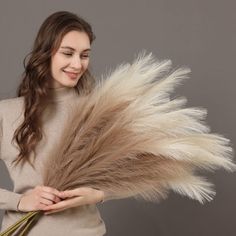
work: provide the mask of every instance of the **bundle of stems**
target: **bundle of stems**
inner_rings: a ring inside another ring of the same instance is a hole
[[[63,191],[85,186],[103,190],[107,199],[118,199],[132,197],[138,199],[155,202],[166,197],[170,190],[197,200],[201,203],[212,200],[215,193],[213,185],[204,178],[198,175],[196,171],[201,169],[212,171],[218,168],[223,168],[229,171],[234,171],[236,166],[232,161],[233,151],[230,145],[230,140],[219,134],[211,133],[209,128],[204,121],[207,113],[206,109],[199,107],[185,108],[187,100],[183,97],[170,98],[170,93],[185,79],[189,78],[189,69],[184,67],[173,70],[170,60],[160,61],[154,57],[152,53],[147,54],[146,51],[141,51],[131,64],[120,64],[117,68],[98,79],[94,90],[88,95],[80,96],[73,106],[66,125],[58,143],[54,147],[44,165],[43,184]],[[24,222],[27,222],[23,228],[29,227],[40,212],[33,215],[31,211]],[[1,235],[10,235],[7,231]]]

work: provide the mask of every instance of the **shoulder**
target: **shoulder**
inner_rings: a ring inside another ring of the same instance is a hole
[[[22,111],[24,104],[24,98],[22,95],[21,97],[9,98],[0,100],[0,115],[1,117],[9,114],[10,113],[19,113],[16,111]]]
[[[0,108],[4,108],[4,107],[6,108],[10,106],[11,107],[16,107],[20,105],[23,105],[24,99],[24,98],[22,95],[21,97],[17,97],[4,99],[0,100]]]

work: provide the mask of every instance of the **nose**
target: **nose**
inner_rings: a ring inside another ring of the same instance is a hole
[[[79,71],[81,68],[82,67],[81,60],[80,58],[75,56],[76,57],[73,57],[71,62],[70,65],[72,68]]]

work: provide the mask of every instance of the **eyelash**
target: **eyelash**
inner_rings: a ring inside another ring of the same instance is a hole
[[[72,54],[70,53],[62,53],[65,55],[69,57],[70,56],[72,56]],[[82,57],[89,58],[89,55],[85,55]]]

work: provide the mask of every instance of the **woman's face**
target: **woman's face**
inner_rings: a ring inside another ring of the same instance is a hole
[[[58,49],[56,53],[52,56],[51,61],[51,71],[53,79],[50,87],[56,88],[63,87],[75,87],[78,81],[87,68],[89,63],[89,56],[91,48],[89,39],[88,35],[84,32],[76,31],[70,31],[64,36]]]

